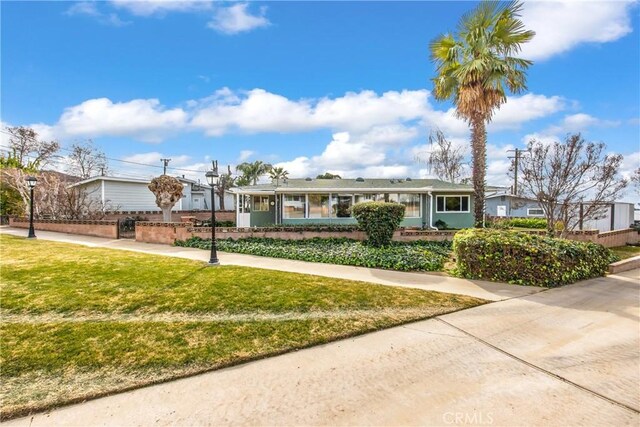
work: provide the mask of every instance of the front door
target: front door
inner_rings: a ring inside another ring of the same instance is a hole
[[[237,210],[237,227],[250,227],[251,203],[251,195],[238,195]]]
[[[497,208],[497,217],[506,217],[506,205],[498,205]]]
[[[194,197],[192,200],[192,206],[193,210],[201,210],[202,208],[202,198],[200,197]]]

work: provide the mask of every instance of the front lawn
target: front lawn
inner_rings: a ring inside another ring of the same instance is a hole
[[[275,239],[269,238],[245,238],[236,240],[230,239],[217,239],[217,247],[221,251],[314,262],[375,268],[403,271],[440,271],[444,269],[444,265],[451,253],[451,242],[433,242],[424,240],[412,242],[394,242],[388,247],[376,248],[359,241],[343,238],[317,238],[298,240]],[[177,241],[175,245],[207,249],[211,248],[211,239],[204,239],[197,237],[193,237],[185,241]]]
[[[625,246],[622,246],[610,248],[610,250],[622,260],[640,255],[640,246],[634,246],[629,245]]]
[[[0,416],[4,419],[64,404],[310,346],[481,304],[482,299],[314,276],[231,266],[207,267],[198,262],[131,252],[111,250],[0,235],[2,266],[0,281],[1,323],[0,372],[2,406]]]

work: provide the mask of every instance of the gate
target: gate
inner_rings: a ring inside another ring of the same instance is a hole
[[[118,238],[123,239],[135,239],[135,229],[136,219],[129,217],[118,220]]]

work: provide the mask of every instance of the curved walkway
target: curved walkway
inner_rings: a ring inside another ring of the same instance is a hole
[[[492,301],[498,301],[533,294],[544,290],[544,288],[512,285],[483,281],[462,279],[435,273],[419,273],[401,272],[369,268],[307,262],[220,252],[219,258],[222,265],[233,265],[291,272],[362,281],[379,284],[423,289],[470,296]],[[201,249],[177,247],[167,245],[143,243],[125,239],[114,240],[104,238],[43,231],[36,231],[38,240],[49,240],[90,246],[133,251],[196,260],[204,262],[209,261],[209,252]],[[27,237],[27,230],[0,226],[0,233]]]

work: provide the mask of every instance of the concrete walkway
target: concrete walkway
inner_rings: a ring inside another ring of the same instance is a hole
[[[462,279],[436,274],[400,272],[377,269],[317,263],[220,252],[219,257],[221,264],[243,266],[291,272],[362,281],[387,285],[416,288],[471,296],[496,301],[533,294],[544,290],[544,288],[512,285],[483,281]],[[39,240],[50,240],[96,247],[125,250],[183,258],[207,262],[209,258],[209,252],[204,250],[157,244],[142,243],[126,239],[115,240],[103,238],[44,231],[36,231]],[[27,236],[27,230],[0,226],[0,233],[21,236]]]
[[[624,273],[479,307],[358,337],[184,379],[116,395],[9,422],[7,426],[43,426],[256,425],[454,425],[535,426],[636,426],[640,424],[640,353],[639,314],[640,269]]]

